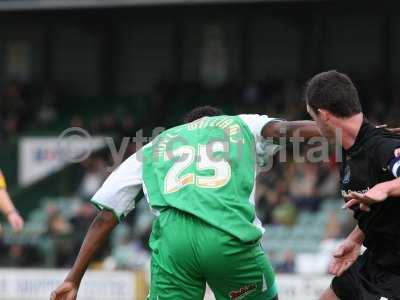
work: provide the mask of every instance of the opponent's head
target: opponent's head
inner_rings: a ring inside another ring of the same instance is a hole
[[[328,138],[334,138],[336,129],[340,123],[362,112],[361,104],[359,100],[358,91],[348,76],[335,70],[330,70],[332,71],[323,72],[316,75],[309,80],[306,85],[304,94],[307,105],[307,110],[311,116],[316,122],[322,134]]]
[[[183,119],[185,123],[189,123],[196,120],[206,116],[216,116],[223,115],[223,111],[220,109],[215,107],[209,106],[201,106],[193,109],[185,115]]]

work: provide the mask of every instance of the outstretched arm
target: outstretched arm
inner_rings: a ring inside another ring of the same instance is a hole
[[[113,229],[118,224],[118,220],[112,212],[105,210],[98,213],[95,219],[92,223],[87,233],[75,262],[72,268],[64,281],[51,295],[51,300],[59,300],[63,299],[68,300],[74,300],[76,299],[80,283],[92,258],[97,251],[104,243]]]
[[[277,120],[269,123],[263,128],[262,132],[263,138],[295,137],[302,137],[300,138],[308,139],[313,137],[317,137],[322,136],[315,122],[306,120],[294,121],[289,121]]]
[[[288,121],[281,120],[277,120],[267,124],[263,129],[262,134],[264,138],[268,138],[291,137],[300,137],[306,139],[317,137],[321,136],[321,133],[316,124],[315,121],[306,120]],[[388,128],[387,125],[378,125],[377,128],[385,128],[390,131],[394,133],[400,134],[400,128]]]
[[[24,225],[24,222],[22,218],[16,209],[7,191],[5,179],[3,175],[0,170],[0,210],[6,217],[9,223],[15,232],[19,232],[23,229]]]
[[[97,215],[95,219],[92,223],[87,233],[75,262],[71,270],[64,281],[51,295],[51,300],[74,300],[76,299],[80,283],[85,272],[92,258],[97,251],[103,244],[117,224],[119,220],[126,216],[135,206],[135,198],[142,189],[142,163],[136,152],[123,162],[117,169],[113,171],[93,197],[91,201],[102,210]]]
[[[350,208],[356,205],[360,205],[360,209],[366,211],[370,211],[369,205],[381,202],[385,200],[389,197],[400,197],[400,177],[392,180],[380,183],[376,185],[365,193],[351,192],[348,196],[344,197],[348,200],[342,208]]]
[[[358,204],[361,210],[370,211],[369,205],[376,203],[381,202],[390,197],[400,197],[400,141],[397,139],[387,139],[382,141],[381,141],[375,150],[374,157],[376,157],[377,163],[377,169],[386,171],[394,179],[379,183],[374,186],[365,193],[352,192],[344,198],[348,200],[344,206],[344,208],[350,208]]]

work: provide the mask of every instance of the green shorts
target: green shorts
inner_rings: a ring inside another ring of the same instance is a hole
[[[163,211],[154,223],[150,243],[152,251],[151,284],[148,300],[203,300],[205,291],[206,282],[213,291],[217,300],[236,299],[270,300],[275,298],[277,294],[274,271],[258,242],[250,243],[244,243],[230,235],[212,226],[193,216],[171,208]]]

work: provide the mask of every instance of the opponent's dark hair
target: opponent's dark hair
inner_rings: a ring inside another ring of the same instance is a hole
[[[336,116],[343,118],[350,117],[363,111],[359,99],[358,92],[350,78],[346,75],[335,70],[332,70],[320,73],[311,78],[306,84],[304,92],[304,96],[307,104],[318,114],[318,109],[326,109]]]
[[[188,123],[206,116],[217,116],[222,115],[224,114],[222,110],[218,108],[211,106],[206,105],[208,106],[203,106],[197,107],[193,109],[184,116],[183,121],[186,123]]]

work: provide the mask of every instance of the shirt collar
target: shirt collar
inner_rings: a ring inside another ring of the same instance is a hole
[[[348,155],[352,157],[358,154],[362,149],[362,147],[367,136],[371,129],[376,128],[363,116],[363,121],[354,143],[349,149],[344,151],[348,154]]]

